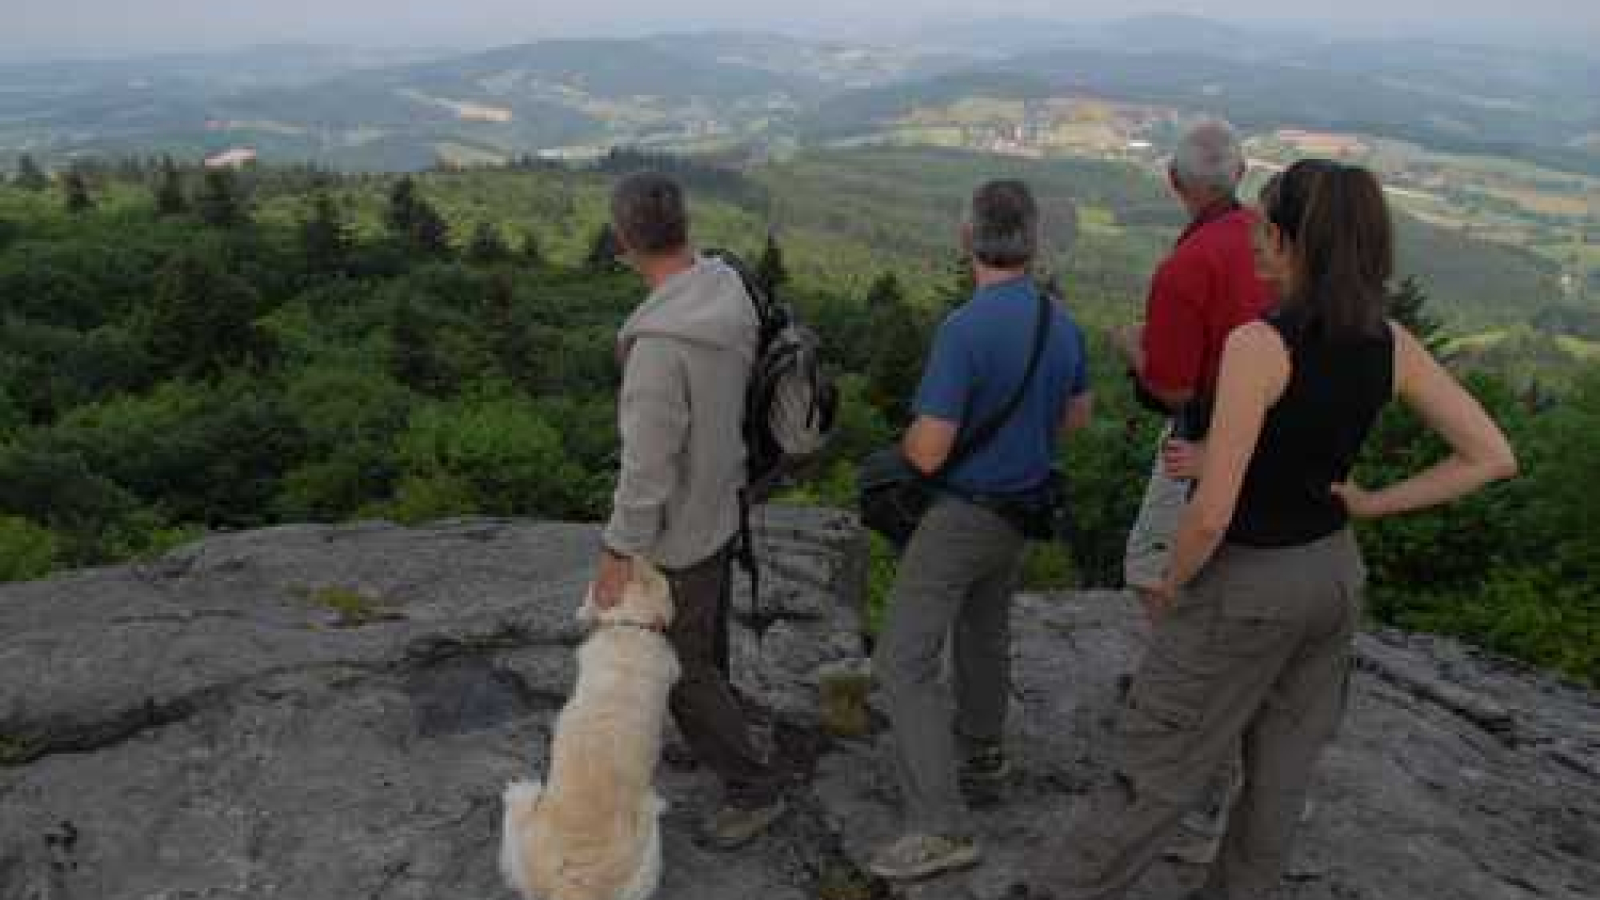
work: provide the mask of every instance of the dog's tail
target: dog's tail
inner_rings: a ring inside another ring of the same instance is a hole
[[[520,780],[508,785],[503,798],[504,810],[500,859],[501,872],[508,885],[527,897],[531,896],[531,886],[526,883],[527,861],[524,857],[524,841],[523,828],[542,797],[544,786],[541,782]]]

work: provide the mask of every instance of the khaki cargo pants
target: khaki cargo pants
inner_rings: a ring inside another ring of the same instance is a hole
[[[1173,432],[1170,423],[1163,431],[1157,443],[1157,451],[1137,517],[1127,539],[1124,563],[1124,580],[1127,587],[1148,590],[1160,586],[1166,576],[1173,544],[1184,511],[1188,503],[1192,481],[1167,477],[1161,452]]]
[[[1194,584],[1159,621],[1118,721],[1114,777],[1090,796],[1088,808],[1064,837],[1046,848],[1033,867],[1035,880],[1057,900],[1120,898],[1162,850],[1186,811],[1193,809],[1220,768],[1242,747],[1244,784],[1232,808],[1221,851],[1208,876],[1206,896],[1226,900],[1251,900],[1268,896],[1279,883],[1315,764],[1343,715],[1353,639],[1359,621],[1364,571],[1353,536],[1347,531],[1301,547],[1264,550],[1225,545]]]

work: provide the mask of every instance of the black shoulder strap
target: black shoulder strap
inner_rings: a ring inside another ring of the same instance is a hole
[[[998,410],[973,431],[961,438],[938,471],[928,477],[932,480],[939,480],[990,442],[1016,413],[1025,397],[1037,371],[1051,329],[1054,298],[1041,289],[1038,300],[1038,308],[1030,357],[1023,378],[1005,405]]]
[[[738,275],[756,313],[759,324],[759,347],[764,348],[781,329],[788,324],[787,317],[779,307],[776,298],[768,295],[757,283],[753,273],[743,259],[731,251],[720,248],[708,248],[700,251],[701,257],[716,259],[729,267]]]

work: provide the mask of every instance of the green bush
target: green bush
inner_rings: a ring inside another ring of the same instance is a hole
[[[336,521],[356,512],[377,497],[390,496],[401,471],[395,448],[397,438],[406,428],[416,395],[380,369],[340,363],[310,366],[294,374],[286,388],[284,398],[306,440],[305,461],[286,472],[271,507],[278,517],[293,521]]]
[[[281,396],[248,379],[236,378],[215,386],[173,381],[144,396],[122,396],[73,411],[50,434],[85,460],[89,469],[147,503],[160,506],[172,520],[216,526],[249,527],[267,523],[283,472],[296,466],[304,454],[304,437]]]
[[[400,437],[398,451],[404,473],[425,483],[447,475],[453,491],[463,488],[477,510],[488,514],[561,518],[582,507],[587,487],[584,470],[566,457],[559,434],[536,414],[529,400],[520,396],[500,399],[436,403],[421,408],[413,415],[408,430]]]
[[[1500,570],[1474,592],[1410,593],[1392,603],[1395,623],[1409,629],[1455,634],[1493,651],[1556,670],[1592,685],[1600,685],[1600,597],[1591,585],[1569,579],[1547,568]]]
[[[151,509],[137,510],[106,528],[99,539],[101,556],[110,560],[125,561],[154,559],[176,548],[204,537],[206,530],[203,526],[190,523],[170,524],[158,511]]]
[[[12,516],[0,516],[0,581],[23,581],[44,577],[55,568],[60,550],[59,541],[54,533],[23,518]]]
[[[370,504],[360,511],[358,518],[382,518],[408,525],[417,525],[448,518],[476,515],[487,511],[480,507],[477,488],[463,477],[445,473],[437,473],[426,476],[408,476],[400,482],[392,498],[386,501]]]
[[[1078,574],[1074,566],[1069,546],[1063,541],[1030,542],[1024,556],[1021,582],[1024,591],[1056,591],[1072,589],[1078,585]]]
[[[382,236],[387,178],[266,169],[253,174],[254,223],[217,230],[186,216],[155,217],[146,192],[107,175],[96,214],[67,216],[58,201],[0,185],[0,214],[16,227],[0,258],[0,544],[7,564],[22,574],[159,553],[208,529],[376,515],[413,523],[468,513],[596,520],[607,514],[617,465],[615,330],[644,293],[633,273],[574,269],[602,220],[608,173],[557,168],[428,172],[416,185],[452,224],[487,222],[506,233],[537,234],[542,260],[469,267]],[[1504,373],[1476,376],[1470,385],[1513,436],[1525,475],[1447,508],[1362,526],[1381,620],[1456,634],[1593,681],[1600,523],[1589,492],[1600,476],[1600,366],[1569,363],[1536,390]],[[990,158],[894,148],[807,155],[769,167],[751,182],[783,207],[785,265],[796,277],[782,292],[819,331],[844,395],[838,436],[826,459],[790,493],[794,500],[851,508],[858,462],[899,435],[935,318],[967,289],[950,262],[959,204],[996,163]],[[1031,549],[1023,573],[1028,588],[1118,585],[1123,548],[1151,463],[1159,417],[1139,410],[1100,333],[1130,319],[1153,262],[1170,246],[1173,207],[1157,182],[1119,165],[1005,162],[1034,183],[1047,210],[1094,209],[1076,245],[1051,259],[1076,318],[1090,333],[1098,411],[1094,425],[1062,446],[1077,531],[1070,543]],[[1434,463],[1445,450],[1417,419],[1397,410],[1383,417],[1358,476],[1378,487]],[[697,228],[705,241],[753,252],[770,207],[739,192],[697,193]],[[321,263],[309,266],[300,223],[310,191],[336,196],[349,241]],[[894,576],[894,555],[873,543],[870,602],[876,624]],[[1421,323],[1426,292],[1411,289],[1404,313]]]
[[[151,300],[140,316],[140,326],[151,354],[164,373],[186,377],[216,377],[231,368],[265,364],[273,350],[270,334],[257,325],[256,320],[268,311],[262,297],[253,284],[225,270],[214,258],[185,252],[174,257],[157,275]]]

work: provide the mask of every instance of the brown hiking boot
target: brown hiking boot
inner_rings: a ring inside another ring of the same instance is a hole
[[[768,803],[754,806],[726,803],[706,821],[703,830],[705,843],[717,850],[732,850],[746,845],[765,832],[787,812],[788,806],[786,800],[780,797]]]

